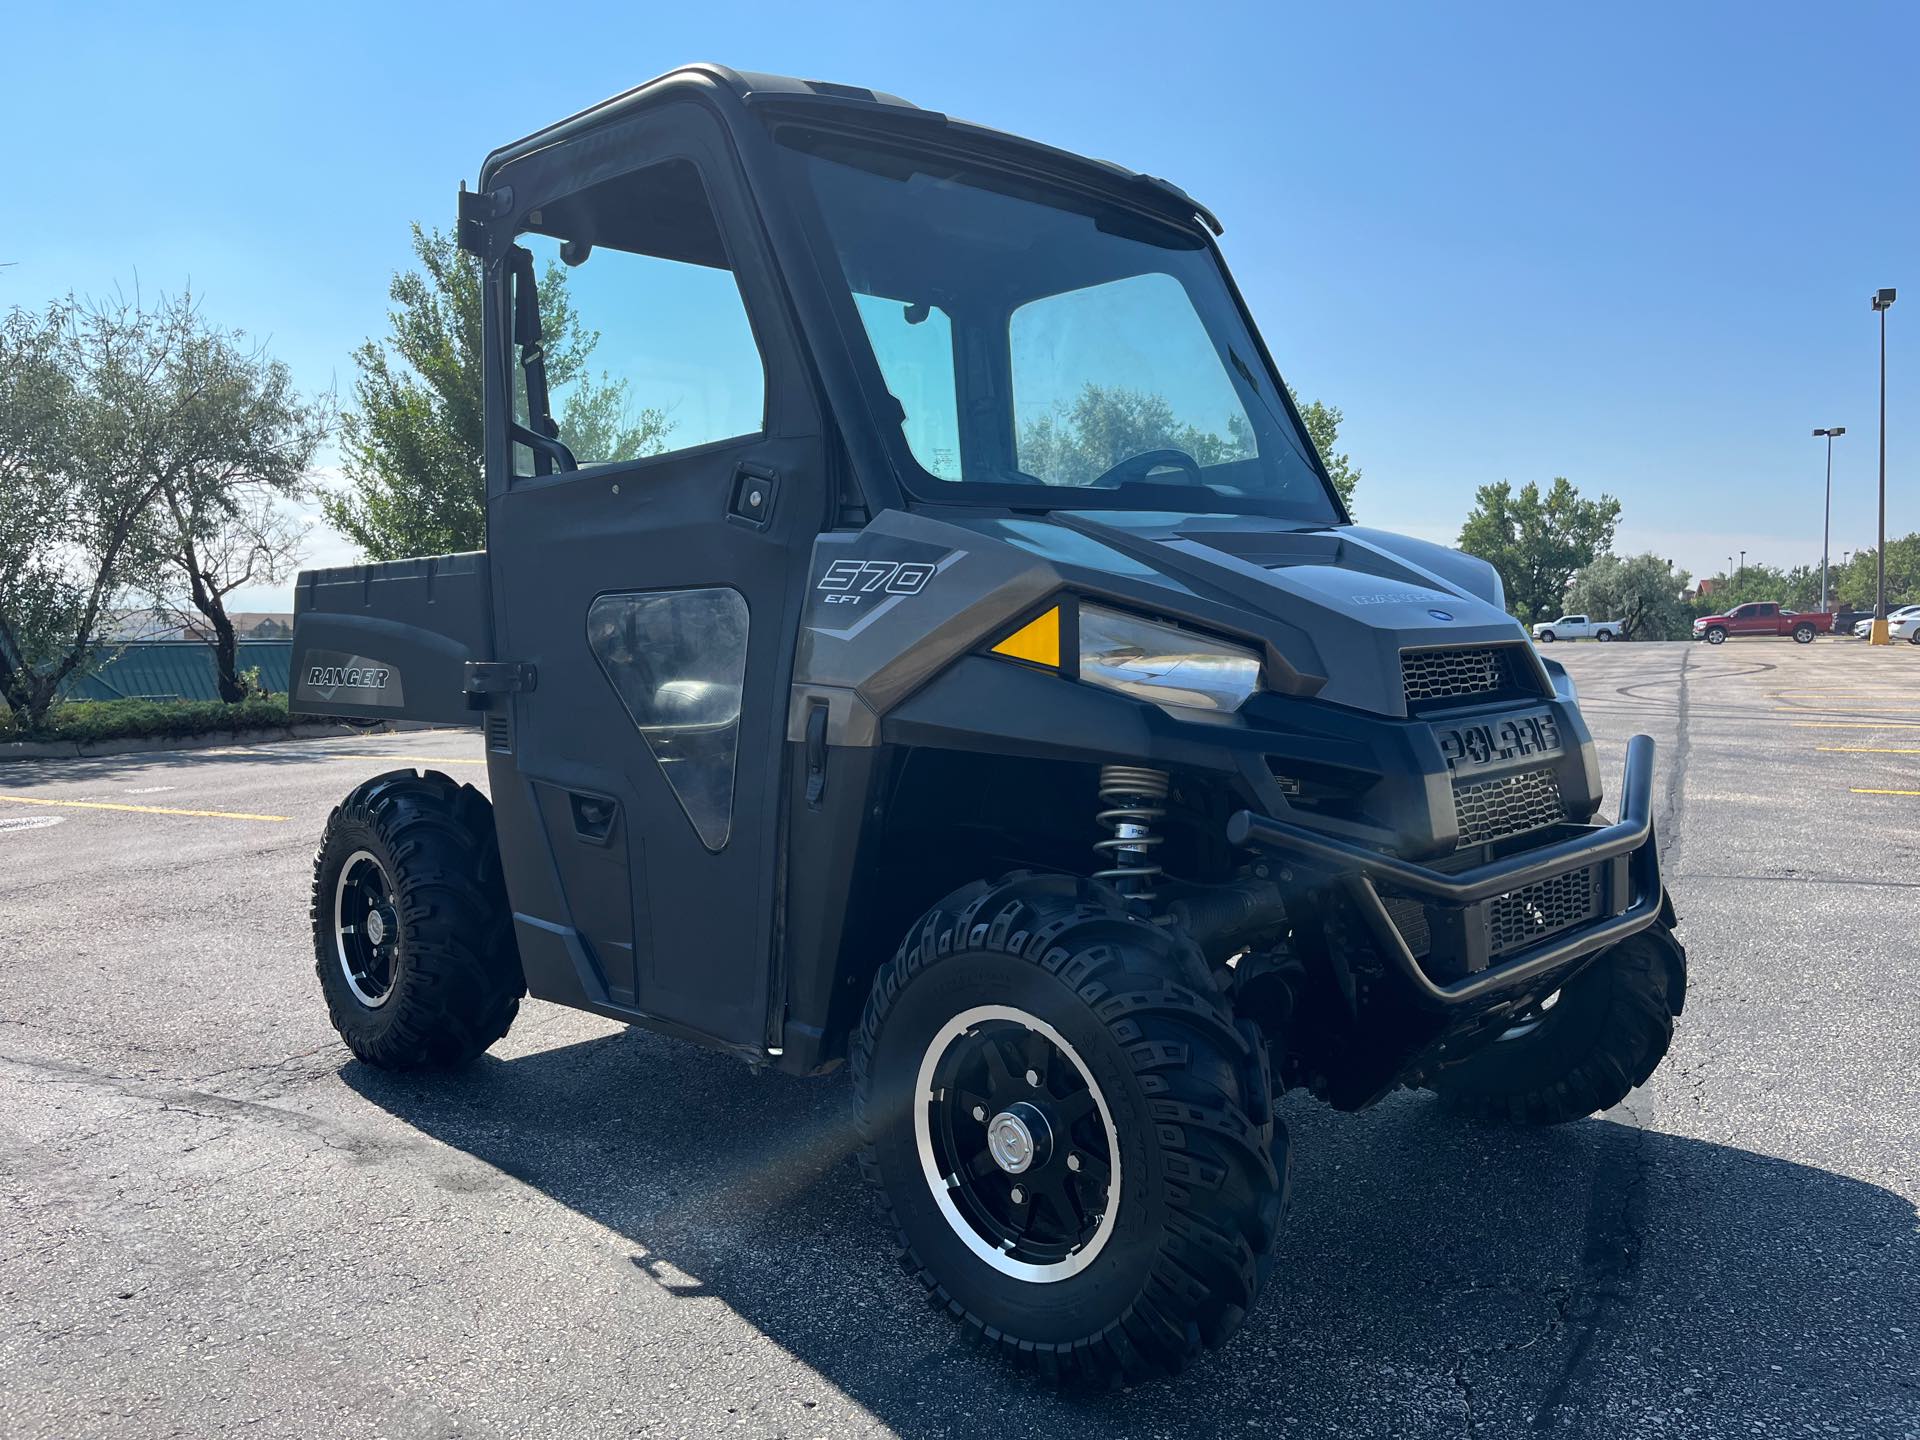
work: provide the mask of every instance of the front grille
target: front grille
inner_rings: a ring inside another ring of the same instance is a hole
[[[1502,647],[1478,647],[1407,650],[1401,656],[1405,695],[1409,704],[1435,699],[1497,692],[1507,687],[1511,679],[1508,654]]]
[[[1554,771],[1548,767],[1477,781],[1454,781],[1453,794],[1461,847],[1473,846],[1557,824],[1565,819],[1565,812]]]
[[[1381,901],[1390,919],[1404,940],[1410,953],[1417,957],[1424,957],[1432,951],[1432,936],[1425,906],[1418,900],[1396,896],[1384,896]]]
[[[1496,957],[1529,947],[1561,931],[1596,918],[1599,908],[1598,867],[1590,867],[1557,876],[1499,897],[1489,903],[1488,918],[1489,955]]]

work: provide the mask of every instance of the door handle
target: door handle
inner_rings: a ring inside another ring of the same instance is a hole
[[[575,835],[589,844],[604,845],[608,843],[619,808],[617,801],[609,797],[569,791],[571,813]]]

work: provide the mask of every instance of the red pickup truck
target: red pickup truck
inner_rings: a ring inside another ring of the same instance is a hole
[[[1726,614],[1697,618],[1692,623],[1693,636],[1715,646],[1737,636],[1791,636],[1797,643],[1811,643],[1815,636],[1832,630],[1832,614],[1819,612],[1799,613],[1784,609],[1775,602],[1751,602],[1735,607]]]

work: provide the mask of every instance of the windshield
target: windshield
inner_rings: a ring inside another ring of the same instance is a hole
[[[1251,512],[1328,524],[1339,517],[1304,436],[1247,328],[1210,248],[1199,235],[1097,200],[1078,201],[1013,180],[972,175],[952,161],[812,138],[790,141],[820,211],[878,377],[898,409],[901,470],[914,492],[926,499],[1023,505]]]

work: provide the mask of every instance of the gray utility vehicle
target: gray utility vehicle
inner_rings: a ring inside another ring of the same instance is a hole
[[[312,917],[318,976],[337,1029],[365,1062],[403,1068],[465,1062],[505,1035],[523,993],[688,1038],[799,1075],[851,1064],[863,1163],[909,1270],[941,1307],[1009,1354],[1056,1377],[1113,1381],[1175,1370],[1239,1326],[1271,1270],[1290,1166],[1275,1097],[1296,1087],[1346,1110],[1417,1085],[1478,1116],[1555,1123],[1615,1105],[1662,1060],[1686,985],[1650,827],[1651,739],[1630,742],[1617,822],[1602,823],[1595,749],[1564,670],[1537,657],[1480,560],[1351,524],[1215,245],[1213,217],[1173,185],[853,88],[697,67],[679,70],[493,153],[459,207],[459,239],[484,269],[486,551],[305,572],[298,583],[294,707],[308,713],[478,724],[492,798],[437,773],[393,772],[359,786],[331,816],[316,864]],[[543,340],[539,291],[565,272],[574,325]]]

